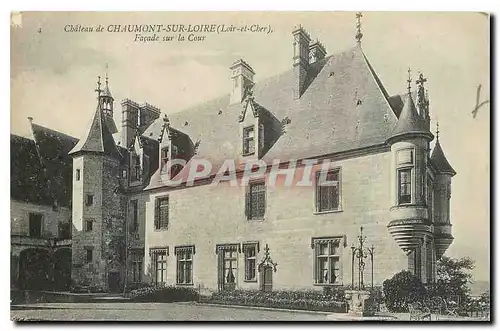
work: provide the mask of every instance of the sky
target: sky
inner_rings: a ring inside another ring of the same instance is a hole
[[[152,12],[130,13],[39,12],[22,14],[11,27],[11,133],[29,135],[28,115],[33,117],[35,123],[78,137],[83,133],[95,109],[95,88],[98,75],[104,76],[107,68],[111,90],[115,99],[115,121],[119,127],[121,120],[120,101],[126,98],[155,105],[164,112],[171,113],[227,93],[231,87],[229,66],[236,60],[242,58],[253,67],[256,82],[284,71],[292,66],[293,47],[291,33],[295,25],[301,24],[313,38],[321,40],[329,54],[339,53],[355,45],[356,23],[355,14],[351,12],[296,12],[212,13]],[[406,89],[407,69],[411,66],[414,81],[419,70],[427,77],[432,127],[439,121],[440,142],[449,161],[457,172],[452,182],[451,219],[455,240],[446,254],[453,257],[470,256],[477,263],[473,274],[477,280],[489,280],[490,256],[490,112],[489,103],[480,107],[474,119],[472,112],[476,104],[477,88],[481,85],[480,102],[490,99],[489,17],[480,13],[442,13],[364,12],[362,19],[362,49],[390,95],[404,93]],[[272,34],[238,32],[208,35],[203,42],[166,42],[146,43],[134,42],[135,33],[92,33],[64,32],[66,24],[89,26],[116,24],[179,24],[256,24],[273,27]]]

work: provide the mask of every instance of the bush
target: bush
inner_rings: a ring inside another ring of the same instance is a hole
[[[426,290],[420,279],[418,278],[408,271],[404,270],[395,274],[392,278],[388,279],[383,282],[383,292],[387,309],[392,312],[408,312],[408,304],[416,302],[422,302],[426,296]]]
[[[90,291],[90,289],[88,285],[87,285],[75,284],[77,285],[72,285],[70,288],[70,292],[75,293],[89,293]]]
[[[281,291],[265,292],[253,290],[246,290],[224,291],[213,293],[207,302],[225,304],[249,306],[258,306],[289,309],[308,310],[339,312],[346,312],[346,305],[344,299],[340,300],[336,300],[341,290],[333,291],[335,293],[327,294],[315,290],[307,291]]]
[[[126,286],[126,292],[132,292],[130,291],[141,289],[147,287],[151,287],[151,285],[146,283],[131,283]]]
[[[149,286],[134,290],[130,292],[129,296],[132,301],[139,302],[169,302],[196,301],[198,298],[198,294],[195,289],[188,287],[162,286],[157,285],[155,286]]]

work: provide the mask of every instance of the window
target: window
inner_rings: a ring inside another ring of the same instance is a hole
[[[330,170],[325,173],[324,171],[320,171],[316,173],[316,208],[317,212],[334,211],[340,210],[340,169],[333,169],[335,170]]]
[[[87,194],[86,197],[86,205],[89,206],[93,205],[94,201],[94,196],[91,194]]]
[[[125,179],[127,178],[127,171],[128,170],[124,169],[122,171],[122,178]]]
[[[85,231],[88,232],[92,231],[93,227],[93,221],[91,220],[86,220],[85,223]]]
[[[314,274],[315,284],[341,284],[341,264],[340,259],[341,253],[341,249],[340,245],[341,239],[337,238],[319,238],[317,239],[313,238],[314,256],[315,256],[314,265],[315,265]]]
[[[181,246],[175,248],[175,253],[177,257],[177,284],[193,284],[193,264],[194,246]]]
[[[429,218],[432,222],[433,220],[433,182],[431,177],[429,175],[427,178],[427,199],[426,199],[428,210]]]
[[[164,249],[154,249],[152,252],[152,258],[154,269],[154,280],[155,284],[164,284],[166,283],[167,275],[167,269],[166,271],[167,265],[167,255],[168,251],[165,247]]]
[[[163,197],[159,198],[156,198],[155,203],[156,203],[155,218],[155,228],[156,230],[165,229],[168,227],[169,207],[169,201],[168,197]]]
[[[411,168],[408,168],[404,169],[399,169],[398,172],[398,204],[411,203]]]
[[[133,181],[137,181],[141,179],[141,160],[139,155],[133,155],[132,160],[133,164],[132,175],[133,173],[132,179]]]
[[[169,150],[168,147],[165,147],[161,149],[161,171],[162,173],[166,173],[167,172],[167,168],[166,168],[168,160],[169,160],[168,153]]]
[[[143,260],[144,254],[142,250],[133,250],[132,252],[132,256],[131,260],[132,264],[132,282],[137,283],[142,281],[143,265]]]
[[[412,203],[412,171],[414,163],[414,150],[411,148],[406,148],[397,151],[396,158],[398,168],[397,171],[397,193],[397,203],[401,204]],[[422,195],[425,199],[425,188],[422,188]],[[425,186],[425,181],[426,180],[422,179],[422,186]]]
[[[92,262],[93,258],[93,249],[91,248],[86,248],[85,251],[86,249],[86,254],[85,259],[86,263],[88,263]]]
[[[75,173],[76,181],[80,181],[80,169],[76,169],[76,175]]]
[[[244,280],[248,282],[256,281],[256,256],[258,248],[258,243],[246,243],[248,244],[243,244],[243,248],[245,265],[245,275]]]
[[[29,236],[35,238],[41,238],[42,232],[42,214],[34,213],[30,213],[29,216]]]
[[[259,182],[257,183],[250,183],[247,188],[246,205],[246,210],[247,218],[252,220],[253,219],[263,219],[265,214],[266,203],[265,194],[265,190],[266,190],[264,182]]]
[[[220,290],[235,290],[238,277],[238,253],[240,250],[239,244],[227,244],[225,245],[217,245],[216,251],[218,255],[218,281]]]
[[[131,232],[134,233],[138,232],[139,225],[138,222],[138,200],[131,200],[132,217]]]
[[[252,154],[255,152],[254,131],[254,126],[250,126],[243,129],[243,154],[245,155]]]

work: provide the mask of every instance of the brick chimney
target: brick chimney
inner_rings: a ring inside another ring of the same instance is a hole
[[[230,97],[230,104],[241,103],[245,96],[245,92],[247,89],[252,87],[254,83],[253,78],[255,73],[251,67],[244,61],[241,59],[232,64],[230,68],[231,72],[232,86],[232,91]]]
[[[294,49],[293,64],[294,79],[295,79],[293,90],[293,95],[294,99],[299,99],[303,91],[303,88],[309,64],[309,50],[310,36],[300,25],[295,28],[293,32],[292,32],[294,40],[293,45]]]
[[[312,43],[309,47],[309,51],[310,55],[309,59],[310,59],[309,63],[311,64],[321,60],[325,57],[327,53],[326,49],[322,43],[320,41],[316,40],[316,41]]]
[[[140,105],[133,101],[129,99],[124,99],[121,104],[122,106],[122,119],[121,142],[121,146],[125,148],[130,148],[131,144],[135,137],[136,131],[139,123],[138,122],[140,111]]]

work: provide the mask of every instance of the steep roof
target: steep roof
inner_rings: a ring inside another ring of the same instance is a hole
[[[100,107],[99,105],[98,105],[86,131],[78,143],[68,154],[73,154],[81,152],[91,152],[102,153],[120,159],[122,157],[109,130]]]
[[[67,207],[71,207],[72,183],[72,158],[67,154],[79,140],[66,134],[31,123],[31,130],[33,134],[33,139],[16,136],[11,134],[11,198],[15,200],[39,204],[50,205],[55,203]]]
[[[394,139],[408,134],[417,135],[422,135],[432,139],[433,137],[432,133],[427,129],[423,119],[419,116],[411,94],[412,93],[407,93],[406,101],[405,102],[396,125],[393,130],[389,138]]]
[[[437,138],[435,146],[431,155],[431,162],[434,166],[438,172],[442,173],[451,174],[451,176],[455,176],[456,172],[452,167],[445,156],[438,138]]]
[[[329,56],[311,65],[305,81],[305,91],[299,99],[293,99],[293,90],[295,79],[292,69],[278,75],[256,83],[253,89],[254,100],[280,121],[286,120],[284,131],[263,157],[264,162],[269,162],[274,159],[286,160],[308,158],[376,145],[385,143],[396,123],[397,118],[388,101],[388,96],[360,47],[356,46],[339,54]],[[229,94],[197,106],[169,115],[171,126],[180,129],[194,141],[200,141],[197,156],[208,160],[217,168],[226,159],[242,160],[239,150],[241,135],[238,117],[241,113],[242,104],[229,104]],[[160,134],[163,121],[158,119],[143,133],[144,137],[157,140]],[[162,186],[161,182],[156,183],[152,178],[149,188]]]

